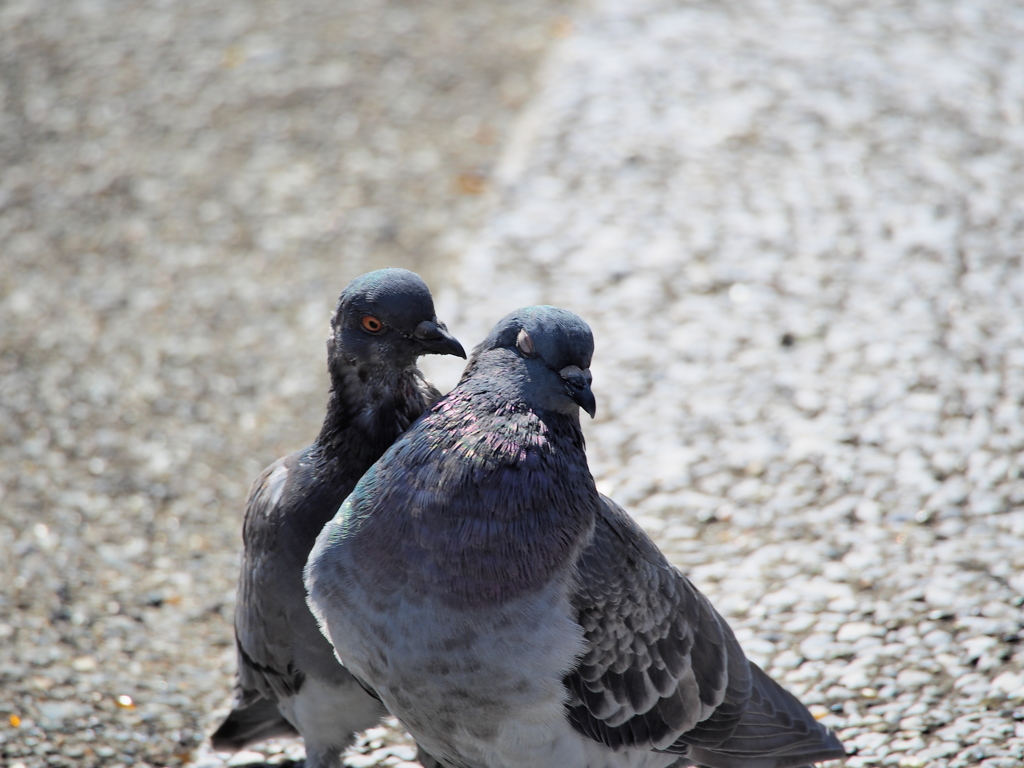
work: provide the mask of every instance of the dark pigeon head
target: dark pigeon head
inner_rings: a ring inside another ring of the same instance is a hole
[[[429,289],[418,275],[405,269],[387,268],[367,273],[353,280],[343,291],[331,321],[332,335],[328,342],[330,364],[343,361],[364,365],[405,367],[414,364],[417,358],[425,354],[445,354],[466,357],[463,347],[437,318]]]
[[[551,306],[543,305],[519,309],[504,317],[475,351],[474,358],[484,364],[507,367],[508,376],[521,379],[520,393],[530,404],[561,413],[575,414],[577,407],[582,408],[592,417],[596,414],[596,403],[591,388],[592,377],[589,369],[594,348],[593,335],[587,323],[570,311]],[[522,361],[523,372],[518,373],[512,369],[509,354]]]

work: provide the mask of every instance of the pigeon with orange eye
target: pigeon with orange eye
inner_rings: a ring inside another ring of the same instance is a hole
[[[364,330],[374,335],[381,333],[384,329],[383,323],[377,318],[371,315],[366,315],[361,320],[361,324]]]
[[[409,369],[424,354],[454,355],[465,358],[465,350],[436,317],[430,293],[416,274],[402,270],[380,270],[389,274],[387,281],[374,280],[372,272],[353,282],[361,287],[357,292],[347,288],[340,300],[332,324],[334,334],[329,343],[329,366],[340,373],[345,366],[356,364],[353,373],[363,382],[391,380],[390,372]],[[411,289],[415,282],[422,284],[422,291]]]
[[[331,334],[327,342],[331,389],[321,433],[311,445],[268,466],[250,491],[243,530],[244,549],[235,620],[238,665],[234,709],[210,739],[218,751],[236,751],[268,738],[300,734],[306,743],[306,768],[336,768],[355,733],[377,724],[385,713],[383,707],[341,666],[306,605],[301,573],[316,536],[360,478],[402,432],[441,396],[416,367],[418,358],[428,353],[467,357],[462,346],[437,319],[430,291],[418,275],[403,269],[383,269],[357,277],[343,290],[331,321]],[[427,755],[420,755],[424,765],[436,765]]]

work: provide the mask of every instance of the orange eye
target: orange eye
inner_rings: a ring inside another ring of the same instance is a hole
[[[368,332],[373,334],[380,333],[383,329],[383,323],[377,318],[368,314],[361,319],[361,327]]]

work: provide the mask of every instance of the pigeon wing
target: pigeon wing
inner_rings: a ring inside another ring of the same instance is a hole
[[[613,500],[603,497],[593,540],[578,562],[578,582],[573,601],[587,646],[577,666],[566,677],[568,718],[580,732],[611,747],[645,748],[679,754],[713,768],[784,768],[845,755],[835,735],[817,723],[803,705],[746,658],[732,631],[706,598],[666,559],[646,534]]]
[[[238,652],[238,684],[236,690],[236,706],[245,706],[260,698],[279,699],[296,694],[303,681],[303,674],[295,665],[293,654],[297,624],[291,615],[296,606],[305,609],[301,580],[286,573],[289,569],[301,575],[302,564],[287,563],[279,543],[284,533],[286,489],[301,454],[292,454],[273,463],[264,470],[253,485],[248,498],[243,529],[245,545],[235,616],[236,643]],[[289,597],[281,593],[296,586],[300,591]]]
[[[611,500],[603,496],[593,540],[580,558],[574,604],[587,646],[578,664],[564,679],[570,693],[568,711],[571,722],[583,733],[614,748],[629,746],[685,753],[688,747],[676,743],[682,734],[693,733],[713,743],[726,739],[739,721],[751,684],[751,669],[730,630],[708,601],[671,565],[637,524]]]
[[[740,721],[727,739],[708,750],[700,741],[689,740],[688,735],[682,738],[693,747],[687,755],[695,762],[715,768],[749,768],[760,765],[772,768],[793,768],[821,761],[845,758],[846,753],[835,734],[818,723],[802,704],[755,665],[751,664],[753,683],[750,698]]]

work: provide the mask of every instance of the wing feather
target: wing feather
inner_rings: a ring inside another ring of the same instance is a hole
[[[714,768],[782,768],[844,756],[838,739],[814,720],[802,704],[747,660],[729,627],[702,594],[668,562],[647,535],[611,500],[604,497],[593,540],[580,558],[573,602],[587,645],[577,667],[565,676],[568,719],[582,733],[613,748],[630,747],[677,753]]]
[[[317,482],[319,456],[309,449],[282,458],[265,469],[253,484],[247,501],[243,530],[245,544],[235,615],[236,644],[238,649],[238,689],[235,696],[242,701],[260,697],[280,699],[297,694],[307,673],[338,685],[347,684],[349,675],[339,664],[306,605],[302,571],[312,543],[326,519],[335,512],[349,489],[345,483],[329,484]]]
[[[579,665],[564,680],[570,692],[569,718],[583,733],[604,735],[610,745],[669,749],[679,736],[709,717],[725,699],[730,685],[729,654],[741,654],[726,625],[707,602],[663,556],[638,526],[613,502],[605,498],[593,541],[580,559],[574,605],[588,645]],[[741,665],[731,686],[743,685],[744,670]]]
[[[274,578],[279,566],[275,560],[274,551],[280,528],[280,508],[297,456],[293,454],[278,460],[263,470],[251,488],[247,501],[243,529],[245,545],[235,613],[236,644],[238,652],[238,687],[243,701],[256,698],[279,699],[297,693],[303,681],[303,674],[293,665],[292,650],[293,646],[292,629],[288,620],[288,600],[280,600],[277,592],[284,584]]]

